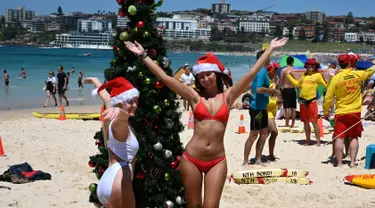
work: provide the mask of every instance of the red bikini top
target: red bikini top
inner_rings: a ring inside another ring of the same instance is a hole
[[[223,103],[220,107],[216,114],[212,116],[205,105],[203,104],[202,99],[201,97],[200,100],[200,101],[196,107],[194,113],[194,118],[199,121],[204,120],[215,120],[221,122],[227,122],[229,118],[229,113],[230,111],[228,107],[226,106],[224,96],[224,92],[223,94]]]

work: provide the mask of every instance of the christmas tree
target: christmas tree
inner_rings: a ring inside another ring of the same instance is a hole
[[[181,114],[178,110],[179,105],[176,94],[169,89],[150,72],[140,59],[126,49],[124,41],[136,41],[143,45],[152,59],[163,68],[168,75],[172,75],[173,71],[169,67],[171,62],[166,55],[167,51],[162,36],[162,31],[160,27],[154,26],[156,8],[162,5],[163,1],[154,2],[154,0],[117,0],[119,7],[118,15],[122,17],[127,16],[130,21],[127,28],[118,28],[113,45],[114,59],[110,62],[111,67],[104,72],[106,81],[118,77],[124,77],[132,83],[140,92],[138,107],[135,116],[130,118],[130,123],[139,142],[139,150],[136,157],[136,164],[134,168],[134,175],[133,184],[137,207],[185,207],[184,192],[181,179],[178,171],[180,158],[183,152],[183,147],[178,134],[183,130],[183,125],[180,121]],[[94,137],[100,153],[90,157],[89,166],[93,168],[99,180],[108,166],[108,153],[104,146],[102,131],[96,133]],[[96,183],[92,183],[89,187],[91,193],[89,200],[97,206],[102,207],[96,195]]]

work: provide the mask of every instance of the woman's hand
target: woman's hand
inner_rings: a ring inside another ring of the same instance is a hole
[[[103,118],[107,120],[112,120],[116,118],[121,114],[125,115],[123,116],[128,116],[130,115],[126,112],[122,110],[118,107],[112,107],[114,108],[110,108],[104,111],[102,115],[106,117]]]
[[[143,53],[145,51],[142,45],[141,45],[136,41],[133,43],[129,41],[126,41],[125,44],[129,51],[130,50],[132,52],[137,55]]]
[[[83,82],[86,84],[94,84],[94,81],[99,80],[95,77],[88,77],[84,79],[83,78]]]
[[[288,38],[284,38],[280,39],[276,38],[272,40],[270,44],[270,48],[271,47],[274,49],[279,48],[285,46],[288,41]]]

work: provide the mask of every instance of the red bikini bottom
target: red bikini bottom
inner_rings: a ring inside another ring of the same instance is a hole
[[[188,160],[196,166],[201,172],[206,173],[213,167],[217,164],[226,159],[226,157],[225,155],[217,159],[210,161],[204,161],[196,159],[190,156],[185,152],[183,154],[187,160]]]

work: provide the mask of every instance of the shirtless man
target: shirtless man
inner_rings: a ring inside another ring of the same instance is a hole
[[[294,58],[290,56],[287,59],[287,67],[282,70],[281,73],[280,77],[279,84],[282,88],[282,92],[283,106],[285,113],[285,126],[289,127],[289,121],[291,117],[292,121],[290,127],[293,128],[295,124],[296,114],[297,99],[296,96],[296,90],[294,86],[289,80],[286,75],[286,72],[294,70],[293,66],[294,62]]]

